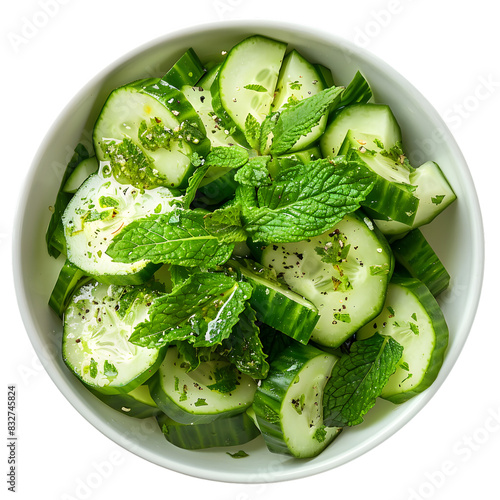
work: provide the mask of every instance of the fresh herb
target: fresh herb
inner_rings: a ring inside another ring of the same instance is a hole
[[[242,87],[248,90],[250,90],[258,92],[268,92],[268,90],[266,88],[259,84],[249,84]]]
[[[238,383],[237,376],[237,372],[232,365],[229,364],[218,367],[214,370],[212,374],[216,382],[207,386],[208,389],[222,393],[229,393],[237,387]]]
[[[114,365],[106,360],[105,359],[104,366],[103,374],[109,378],[114,378],[118,375],[118,371]]]
[[[441,204],[445,197],[445,195],[437,195],[431,198],[431,202],[436,205],[437,205]]]
[[[335,160],[320,159],[301,166],[296,170],[294,178],[283,181],[276,179],[270,186],[261,186],[257,191],[238,188],[236,198],[241,204],[244,228],[254,241],[276,243],[300,241],[321,234],[335,225],[347,214],[357,210],[373,187],[374,176],[366,167],[341,157]]]
[[[156,214],[132,222],[123,228],[121,232],[114,238],[107,250],[107,254],[117,262],[133,263],[145,259],[155,263],[169,263],[188,267],[201,266],[208,268],[212,268],[225,262],[229,259],[234,245],[222,242],[215,236],[206,231],[203,211],[177,209],[165,214]]]
[[[205,273],[194,273],[189,279],[177,287],[169,294],[164,295],[156,299],[151,306],[148,320],[137,325],[129,340],[132,343],[145,347],[156,348],[177,341],[186,340],[195,347],[217,346],[225,339],[229,337],[234,326],[238,321],[239,316],[245,307],[245,303],[250,297],[252,289],[248,283],[236,281],[232,278],[221,273]]]
[[[238,450],[240,451],[234,453],[226,452],[229,456],[236,459],[248,457],[249,456],[245,451],[241,450]]]
[[[98,371],[98,367],[97,362],[93,359],[95,358],[91,358],[90,363],[89,370],[89,374],[91,378],[96,378]]]
[[[264,185],[271,185],[271,180],[269,176],[268,165],[271,158],[270,156],[259,156],[252,158],[236,172],[236,174],[234,178],[238,183],[250,186],[257,187]]]
[[[372,337],[354,342],[348,354],[344,353],[334,366],[330,377],[325,387],[323,400],[324,422],[326,426],[340,427],[357,425],[363,421],[363,416],[375,403],[376,398],[380,395],[389,378],[395,372],[403,352],[403,347],[396,341],[390,337],[375,333]]]

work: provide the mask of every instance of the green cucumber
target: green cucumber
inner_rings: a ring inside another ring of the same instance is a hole
[[[256,438],[261,434],[251,418],[244,412],[228,417],[219,419],[208,423],[186,424],[179,423],[173,420],[164,414],[157,416],[157,421],[166,439],[172,444],[180,448],[191,450],[242,445]]]
[[[93,139],[97,158],[101,161],[109,160],[115,177],[121,182],[131,184],[142,189],[149,189],[159,186],[182,188],[187,186],[187,182],[194,169],[191,159],[194,152],[201,157],[208,153],[210,145],[206,138],[203,124],[196,112],[181,91],[156,78],[136,81],[115,90],[111,93],[104,105],[95,125]]]
[[[373,214],[374,221],[381,231],[387,235],[399,235],[429,223],[456,199],[456,195],[438,165],[434,162],[428,161],[410,173],[409,178],[409,183],[416,187],[412,194],[419,199],[418,207],[412,224],[405,224],[396,220],[383,220],[388,218],[386,217],[379,218],[379,214]]]
[[[278,278],[283,280],[292,290],[309,300],[319,309],[320,317],[310,339],[323,346],[338,347],[362,326],[379,314],[383,306],[387,286],[393,271],[394,263],[392,253],[385,239],[367,217],[363,218],[355,214],[350,214],[329,231],[319,236],[295,243],[269,245],[262,252],[262,263],[277,273]]]
[[[67,307],[75,290],[92,279],[67,259],[60,272],[56,283],[49,299],[49,305],[58,316],[62,318],[63,314]]]
[[[253,405],[259,427],[270,452],[285,454],[301,458],[308,458],[316,456],[328,446],[342,430],[336,427],[324,427],[323,422],[323,389],[338,358],[309,345],[294,343],[273,360],[268,376],[257,389]]]
[[[286,44],[263,36],[256,35],[245,39],[233,47],[228,53],[211,87],[214,111],[224,124],[225,129],[230,130],[233,137],[243,145],[247,145],[245,134],[247,120],[254,120],[260,125],[270,112],[279,72],[286,48]]]
[[[147,384],[143,384],[129,392],[125,394],[119,394],[113,395],[103,394],[92,390],[91,392],[104,403],[116,410],[128,416],[141,419],[145,418],[154,417],[161,413],[155,402],[151,398]]]
[[[230,260],[228,264],[239,272],[245,280],[251,284],[253,291],[249,302],[256,314],[258,320],[276,329],[302,343],[307,343],[319,319],[318,310],[312,303],[276,280],[276,275],[268,269],[248,259]]]
[[[189,371],[189,365],[179,352],[176,346],[170,346],[163,362],[158,371],[149,381],[151,396],[162,411],[175,421],[186,424],[205,423],[221,418],[244,412],[252,403],[256,385],[252,378],[239,372],[232,364],[222,358],[201,362],[196,369]],[[228,377],[232,385],[231,390],[222,393],[216,386],[222,376]]]
[[[404,349],[403,354],[395,373],[390,377],[380,396],[394,403],[402,403],[427,389],[435,380],[442,365],[448,342],[449,332],[444,316],[436,300],[424,284],[416,279],[394,277],[388,288],[386,300],[381,314],[357,332],[356,339],[363,339],[372,336],[375,332],[393,337]]]
[[[197,82],[197,86],[205,90],[210,91],[212,85],[222,64],[223,63],[218,63],[208,69],[202,78]]]
[[[402,140],[400,127],[389,106],[381,104],[364,103],[362,104],[354,104],[345,107],[337,113],[334,119],[328,126],[320,141],[320,146],[324,157],[329,157],[338,155],[342,144],[349,130],[366,134],[370,134],[376,136],[382,143],[386,149],[390,149]]]
[[[284,59],[280,71],[276,87],[274,98],[271,105],[271,111],[280,111],[285,108],[318,93],[324,89],[323,81],[315,66],[310,63],[296,50],[292,50]],[[320,120],[318,124],[307,134],[301,137],[293,146],[289,152],[299,151],[308,147],[320,138],[326,128],[328,115],[326,113]]]
[[[419,229],[414,229],[402,238],[393,242],[391,245],[396,261],[404,267],[409,273],[413,277],[418,279],[424,283],[435,297],[448,288],[450,280],[450,276],[442,263],[422,233]]]
[[[74,194],[87,178],[98,170],[99,165],[96,157],[90,157],[80,162],[68,178],[64,185],[63,190],[67,193]]]
[[[192,48],[189,48],[175,63],[162,79],[164,81],[180,90],[183,86],[187,85],[191,86],[196,84],[204,75],[205,71],[204,67],[196,53]]]
[[[377,137],[349,131],[341,148],[341,154],[346,154],[348,158],[362,163],[376,175],[375,185],[362,204],[372,210],[389,218],[408,224],[413,224],[419,205],[419,199],[414,195],[415,187],[410,184],[410,168],[396,160],[381,153],[381,149],[376,145]]]
[[[165,213],[171,211],[174,198],[171,192],[165,187],[142,191],[132,186],[120,183],[111,175],[107,174],[103,163],[103,168],[97,173],[90,176],[79,189],[68,204],[62,218],[65,234],[68,260],[87,275],[92,276],[102,282],[118,284],[136,284],[143,283],[149,279],[159,266],[143,260],[130,264],[115,262],[105,252],[117,233],[132,221],[154,213]]]
[[[165,348],[157,349],[149,349],[132,344],[128,340],[136,325],[148,318],[149,305],[157,293],[147,288],[125,287],[92,282],[83,286],[75,292],[65,312],[62,348],[63,359],[72,372],[89,388],[105,394],[123,394],[131,391],[145,382],[158,368],[163,359]]]

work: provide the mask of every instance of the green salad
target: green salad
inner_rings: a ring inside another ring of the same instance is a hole
[[[428,388],[438,376],[448,342],[448,327],[435,297],[448,287],[450,276],[418,227],[430,222],[457,198],[436,162],[412,165],[406,155],[398,121],[387,104],[373,102],[370,85],[359,71],[350,82],[335,82],[330,69],[305,57],[282,41],[254,35],[223,51],[219,61],[201,61],[193,49],[188,49],[164,76],[133,81],[113,90],[102,107],[93,130],[93,149],[78,145],[63,177],[46,236],[49,255],[66,258],[48,303],[63,322],[62,355],[69,370],[104,403],[133,418],[155,418],[167,441],[184,449],[241,446],[261,435],[269,451],[304,458],[317,456],[345,429],[360,423],[379,397],[399,405]]]

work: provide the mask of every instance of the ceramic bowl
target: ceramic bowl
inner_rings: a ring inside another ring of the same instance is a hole
[[[18,210],[14,238],[14,269],[16,289],[20,311],[33,346],[50,377],[72,405],[101,432],[126,449],[160,466],[196,477],[230,482],[257,483],[295,479],[332,469],[358,457],[388,438],[398,439],[396,432],[422,409],[435,394],[455,363],[468,336],[479,299],[483,272],[483,235],[480,211],[470,172],[456,143],[444,122],[430,104],[412,85],[385,63],[370,53],[329,33],[321,33],[315,29],[273,22],[227,22],[195,27],[157,39],[126,55],[104,70],[84,87],[65,108],[46,136],[28,173]],[[94,397],[65,366],[60,356],[61,322],[49,308],[47,302],[62,262],[46,255],[44,236],[50,216],[48,208],[54,201],[64,169],[72,150],[79,141],[90,147],[92,127],[103,103],[112,89],[135,79],[162,75],[188,47],[193,47],[202,60],[211,60],[250,34],[260,34],[286,41],[309,59],[330,67],[338,84],[347,84],[359,69],[371,84],[376,102],[389,103],[401,126],[405,146],[413,165],[431,159],[439,164],[456,192],[458,200],[423,231],[452,276],[450,288],[438,298],[450,328],[450,342],[439,377],[429,390],[400,406],[381,401],[367,414],[364,424],[346,430],[330,447],[314,459],[300,460],[269,453],[261,437],[243,447],[249,456],[242,460],[234,460],[226,454],[226,449],[187,451],[175,447],[165,440],[154,420],[137,420],[118,413]]]

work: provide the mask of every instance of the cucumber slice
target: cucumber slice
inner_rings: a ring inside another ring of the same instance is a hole
[[[362,204],[376,212],[392,219],[408,224],[412,224],[415,218],[419,204],[419,199],[414,195],[415,187],[410,184],[410,168],[396,160],[381,154],[381,149],[377,145],[377,137],[349,131],[341,148],[341,154],[345,154],[350,158],[361,162],[376,175],[375,185]]]
[[[76,289],[92,279],[67,259],[60,272],[56,283],[49,299],[49,305],[58,316],[62,318],[63,314],[66,309],[73,294]]]
[[[393,235],[402,234],[408,231],[429,223],[456,199],[456,195],[439,167],[435,162],[428,161],[410,173],[409,180],[410,184],[416,186],[413,195],[419,199],[419,204],[413,221],[410,225],[401,223],[396,220],[388,220],[380,219],[374,214],[374,221],[383,233],[389,235]]]
[[[250,299],[250,303],[260,321],[276,329],[302,343],[307,343],[319,319],[318,310],[312,303],[276,280],[276,275],[266,268],[248,259],[243,259],[239,261],[232,260],[227,263],[235,269],[251,284],[253,291]]]
[[[74,194],[85,180],[92,174],[98,170],[99,165],[96,157],[90,157],[80,162],[72,173],[67,180],[64,186],[63,190],[68,193]]]
[[[204,76],[205,72],[204,67],[199,58],[193,49],[189,48],[179,59],[165,75],[162,79],[169,84],[179,89],[186,85],[190,86],[194,85]]]
[[[92,282],[81,287],[72,298],[64,316],[64,324],[62,348],[63,359],[72,372],[88,387],[104,394],[113,394],[128,393],[145,382],[157,369],[163,359],[165,348],[160,349],[139,347],[127,341],[136,325],[147,319],[149,306],[155,295],[153,291],[146,288],[123,287]]]
[[[189,365],[179,352],[176,346],[170,346],[163,362],[158,371],[149,381],[151,396],[162,411],[175,421],[186,424],[208,423],[220,418],[244,412],[252,403],[256,385],[252,378],[239,372],[233,365],[223,358],[203,362],[194,370],[188,371]],[[234,385],[229,392],[220,392],[215,386],[222,376],[226,376]]]
[[[114,409],[128,416],[141,419],[145,418],[154,417],[160,414],[161,412],[154,401],[152,399],[150,395],[148,386],[144,384],[125,394],[109,395],[100,393],[96,391],[90,391],[103,402]]]
[[[253,406],[259,427],[269,450],[275,453],[286,454],[301,458],[307,458],[316,456],[327,447],[340,432],[340,427],[324,427],[323,422],[323,389],[338,358],[309,345],[294,343],[286,349],[272,362],[268,376],[257,389]]]
[[[442,365],[449,335],[445,319],[437,302],[430,292],[419,280],[395,277],[389,285],[383,310],[379,316],[357,332],[356,339],[363,339],[371,336],[377,331],[383,335],[390,335],[405,348],[398,367],[382,391],[381,397],[395,403],[401,403],[413,397],[428,388],[435,380]]]
[[[96,122],[93,139],[97,158],[101,161],[110,160],[114,174],[119,181],[134,185],[142,189],[150,189],[161,185],[171,187],[185,187],[194,167],[191,162],[191,154],[196,153],[202,157],[209,151],[209,142],[206,138],[203,124],[191,105],[181,92],[160,79],[148,79],[134,82],[114,90],[108,98]]]
[[[142,191],[132,186],[120,183],[112,176],[105,177],[105,163],[100,172],[92,175],[80,188],[68,204],[62,218],[65,234],[68,260],[86,274],[104,282],[118,284],[138,284],[147,281],[159,267],[145,260],[130,264],[114,262],[106,253],[108,246],[121,229],[134,220],[141,218],[153,213],[165,213],[172,210],[173,195],[168,189],[163,187]]]
[[[321,152],[318,146],[312,146],[307,149],[275,157],[272,158],[268,165],[269,172],[272,178],[276,178],[278,175],[281,169],[297,163],[306,164],[310,162],[321,158]]]
[[[201,78],[197,84],[197,86],[203,88],[201,89],[210,91],[212,85],[222,64],[223,63],[220,63],[216,64],[206,72],[204,76]]]
[[[397,143],[402,141],[401,131],[398,123],[389,106],[381,104],[364,103],[347,106],[338,112],[334,119],[327,127],[320,141],[320,146],[324,157],[339,155],[340,148],[349,130],[362,133],[376,136],[382,143],[386,149],[390,149]]]
[[[315,63],[314,66],[316,69],[320,78],[321,82],[325,88],[333,87],[334,85],[334,79],[331,70],[325,66],[317,63]]]
[[[286,48],[285,43],[257,35],[248,38],[235,45],[228,53],[211,88],[215,113],[222,119],[226,129],[231,130],[234,126],[241,135],[233,137],[240,140],[243,135],[243,145],[245,145],[245,134],[247,117],[251,115],[260,125],[270,112],[279,72]]]
[[[394,241],[391,245],[396,261],[404,267],[412,277],[416,278],[423,282],[435,297],[447,288],[450,280],[450,276],[442,263],[419,229],[415,229],[401,239]]]
[[[283,280],[292,290],[308,299],[319,309],[320,317],[310,339],[323,346],[338,347],[362,326],[379,314],[383,306],[388,283],[393,271],[394,263],[392,253],[385,239],[367,217],[363,219],[355,214],[350,214],[328,232],[305,241],[267,246],[262,253],[262,264],[276,271],[278,278]]]
[[[182,424],[175,421],[164,414],[158,416],[157,421],[166,439],[171,443],[177,447],[190,450],[234,446],[244,444],[256,438],[261,434],[251,418],[245,412],[225,418],[219,419],[208,423],[188,424]]]
[[[271,105],[271,111],[280,111],[290,104],[296,104],[297,102],[316,94],[325,89],[323,81],[315,66],[310,63],[296,50],[292,50],[284,59],[278,78],[274,99]],[[301,137],[294,145],[290,151],[299,151],[306,148],[318,140],[325,130],[328,116],[325,114],[314,128],[306,135]]]

